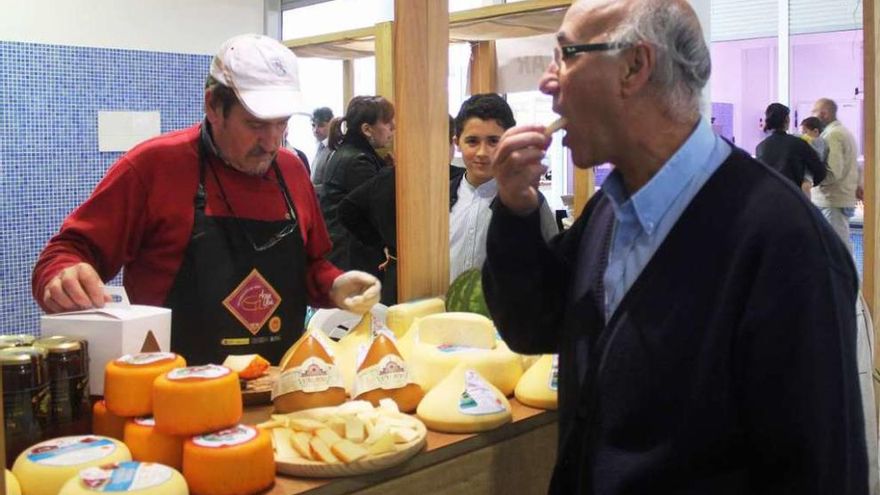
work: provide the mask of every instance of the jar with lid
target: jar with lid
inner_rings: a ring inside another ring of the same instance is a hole
[[[12,347],[0,350],[0,367],[3,384],[3,416],[5,432],[5,448],[7,467],[10,467],[20,453],[28,447],[44,439],[50,416],[50,390],[46,354],[44,350],[32,347]]]
[[[63,336],[55,336],[36,340],[34,347],[46,349],[51,398],[50,405],[50,436],[87,435],[91,428],[91,416],[89,380],[89,362],[87,341]]]
[[[23,346],[32,346],[35,340],[34,335],[24,334],[16,334],[12,335],[0,335],[0,349]]]

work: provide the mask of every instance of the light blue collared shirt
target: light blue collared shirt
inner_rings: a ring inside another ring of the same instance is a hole
[[[701,118],[690,136],[681,147],[644,186],[631,196],[626,192],[620,172],[614,169],[602,185],[602,189],[611,202],[616,218],[613,229],[613,238],[610,249],[608,263],[604,276],[605,304],[605,317],[608,322],[628,291],[664,240],[687,206],[711,176],[731,153],[731,146],[714,133],[705,119]]]

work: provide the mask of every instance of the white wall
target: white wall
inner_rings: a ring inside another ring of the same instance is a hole
[[[151,51],[213,55],[222,42],[239,33],[264,33],[264,0],[0,0],[0,41],[12,41],[62,45],[131,49]]]

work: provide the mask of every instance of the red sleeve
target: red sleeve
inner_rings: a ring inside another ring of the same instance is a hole
[[[309,304],[314,307],[328,308],[335,306],[328,296],[333,281],[344,272],[324,258],[331,251],[332,244],[311,182],[303,166],[299,162],[298,158],[291,156],[295,161],[297,166],[286,169],[285,177],[290,191],[293,196],[303,236],[307,261],[306,274],[306,282]]]
[[[89,198],[65,219],[58,234],[51,238],[36,262],[32,276],[32,289],[35,300],[42,306],[43,293],[46,285],[59,271],[80,262],[86,262],[93,266],[105,282],[115,277],[126,262],[134,257],[141,240],[147,214],[145,206],[146,192],[142,182],[130,164],[127,158],[123,157],[113,165]]]

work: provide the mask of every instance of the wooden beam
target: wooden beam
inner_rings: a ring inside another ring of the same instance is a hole
[[[877,240],[878,228],[878,192],[880,192],[880,182],[876,168],[880,162],[880,134],[878,126],[880,119],[880,111],[878,107],[880,91],[880,66],[875,59],[880,52],[880,10],[877,0],[867,0],[863,5],[864,97],[864,129],[865,134],[864,193],[863,270],[863,293],[874,321],[875,341],[880,334],[880,323],[878,323],[878,310],[880,310],[880,291],[877,286],[878,272],[877,260],[880,253]],[[875,405],[880,411],[880,383],[875,379],[874,383],[875,395]],[[875,371],[880,365],[880,345],[875,345],[874,364]]]
[[[343,66],[343,103],[342,108],[346,109],[349,103],[354,96],[354,81],[355,77],[354,70],[354,61],[351,59],[342,60]]]
[[[304,46],[308,46],[319,45],[327,43],[334,43],[342,41],[359,40],[373,38],[375,35],[375,27],[368,27],[318,35],[307,37],[282,41],[282,44],[290,48],[296,48]]]
[[[471,59],[469,69],[469,91],[471,95],[482,93],[492,93],[497,92],[497,62],[495,45],[495,41],[484,41],[471,44]]]
[[[394,92],[395,42],[394,23],[389,21],[375,25],[376,39],[376,61],[375,65],[376,81],[376,94],[380,95],[393,102],[394,100]]]
[[[448,0],[395,0],[394,66],[398,68],[394,74],[394,88],[397,128],[395,139],[398,262],[398,298],[400,302],[444,294],[449,284],[449,228],[448,223],[449,195],[447,115],[448,97]]]
[[[470,22],[489,19],[507,15],[518,14],[567,7],[572,4],[572,0],[528,0],[524,1],[492,5],[479,8],[460,11],[449,14],[449,23],[452,24]]]
[[[574,172],[574,189],[573,214],[575,218],[579,217],[589,199],[593,194],[595,186],[595,176],[593,168],[583,169],[575,167]]]

